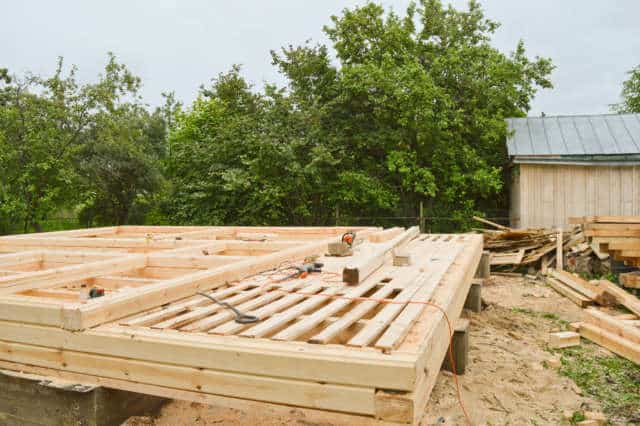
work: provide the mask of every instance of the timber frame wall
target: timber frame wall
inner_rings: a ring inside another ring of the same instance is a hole
[[[249,400],[344,413],[362,418],[417,424],[434,384],[449,342],[449,328],[441,310],[424,302],[440,305],[452,322],[459,316],[483,249],[481,235],[426,235],[412,229],[347,228],[163,227],[124,226],[5,237],[0,238],[0,368],[56,377],[171,398],[217,403],[226,398]],[[346,230],[356,230],[359,240],[351,257],[325,257],[328,243],[336,242]],[[196,293],[206,292],[260,318],[258,324],[237,324],[230,313]],[[324,272],[301,279],[290,277],[291,267],[312,256],[325,264]],[[409,266],[394,266],[393,257],[401,254],[412,259]],[[87,300],[86,294],[93,287],[104,288],[105,296]],[[359,271],[355,282],[344,283],[342,270]]]

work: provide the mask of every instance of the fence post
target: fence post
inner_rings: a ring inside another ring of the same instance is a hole
[[[419,226],[421,234],[426,232],[426,223],[424,215],[424,208],[423,201],[420,201],[419,206]]]
[[[335,226],[339,226],[339,206],[336,206],[335,211]]]

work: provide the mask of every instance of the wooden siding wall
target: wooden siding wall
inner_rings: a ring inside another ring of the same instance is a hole
[[[593,215],[640,215],[640,166],[585,166],[563,165],[540,165],[520,164],[519,179],[513,181],[511,208],[512,226],[524,228],[531,227],[569,227],[567,217]]]

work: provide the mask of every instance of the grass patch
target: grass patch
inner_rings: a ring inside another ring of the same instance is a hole
[[[535,311],[528,308],[513,307],[511,312],[518,313],[528,315],[533,317],[546,319],[555,322],[562,330],[566,330],[568,328],[569,322],[560,318],[557,314],[549,312],[545,312]]]
[[[581,346],[557,350],[561,357],[562,366],[559,373],[570,378],[588,395],[597,400],[602,404],[604,412],[614,420],[623,424],[640,424],[640,366],[626,359],[616,356],[604,356],[598,355],[595,345],[584,342]]]

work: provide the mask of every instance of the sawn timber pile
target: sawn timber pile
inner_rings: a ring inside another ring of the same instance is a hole
[[[565,271],[550,270],[546,278],[547,283],[555,290],[569,299],[579,306],[584,309],[584,322],[572,324],[572,328],[580,333],[582,337],[608,349],[613,352],[634,362],[640,364],[640,300],[615,284],[607,280],[596,280],[588,281]],[[626,308],[630,313],[624,313],[617,310],[616,305]]]
[[[484,249],[491,252],[491,265],[498,267],[510,266],[514,269],[522,265],[534,265],[544,269],[555,260],[558,238],[560,234],[555,230],[538,228],[534,229],[514,229],[491,222],[481,218],[473,217],[477,220],[494,227],[498,229],[478,229],[483,235]],[[580,228],[576,227],[570,231],[562,233],[563,253],[582,246],[585,240]]]

